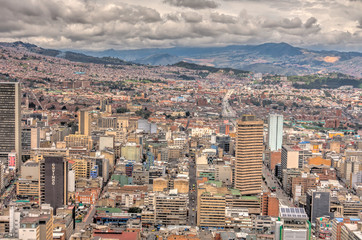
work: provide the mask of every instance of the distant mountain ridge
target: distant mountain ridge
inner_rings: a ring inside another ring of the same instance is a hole
[[[97,57],[91,56],[81,53],[69,51],[63,51],[51,49],[47,49],[39,47],[33,44],[21,42],[22,41],[18,41],[16,42],[10,43],[4,42],[0,42],[0,46],[9,47],[19,48],[23,48],[31,52],[47,56],[56,57],[62,58],[70,61],[88,63],[104,64],[119,65],[131,65],[135,63],[127,62],[118,58],[108,57]]]
[[[117,50],[111,49],[103,51],[89,51],[73,50],[75,51],[47,49],[32,44],[19,41],[11,43],[1,42],[0,46],[26,49],[28,51],[48,56],[57,57],[77,62],[117,65],[132,65],[136,64],[149,65],[171,65],[179,63],[178,66],[191,67],[184,63],[192,63],[217,69],[229,69],[235,71],[240,70],[241,72],[246,71],[285,75],[308,75],[324,73],[333,73],[337,72],[353,76],[358,78],[362,78],[362,53],[356,52],[317,51],[294,47],[286,43],[267,43],[259,45],[234,45],[223,47],[209,47],[205,48],[197,47],[187,47],[161,48],[130,50]]]
[[[159,48],[128,50],[118,50],[110,49],[103,51],[86,51],[74,50],[78,52],[97,57],[113,57],[137,63],[156,65],[161,65],[174,64],[180,61],[183,61],[222,68],[231,68],[256,72],[287,75],[303,75],[319,73],[340,72],[358,77],[362,77],[362,53],[357,52],[319,51],[296,47],[286,43],[266,43],[259,45],[234,45],[223,47],[187,47]]]

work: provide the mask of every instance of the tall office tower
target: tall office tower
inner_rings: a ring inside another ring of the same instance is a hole
[[[236,155],[235,173],[234,176],[235,188],[240,190],[241,195],[251,195],[260,194],[261,190],[262,168],[263,142],[263,121],[256,119],[256,117],[252,115],[244,115],[237,123]]]
[[[283,132],[283,115],[271,114],[270,113],[268,120],[268,144],[270,151],[277,151],[281,149],[282,148]]]
[[[21,107],[20,84],[15,82],[2,82],[0,85],[0,144],[0,161],[7,161],[8,155],[10,152],[15,151],[17,155],[16,169],[20,170],[20,161],[22,157],[21,144]]]
[[[40,163],[40,197],[41,203],[46,203],[51,205],[55,214],[57,208],[67,204],[67,200],[68,198],[67,194],[68,190],[68,165],[66,161],[64,161],[63,157],[55,156],[45,156],[44,159]]]
[[[78,133],[82,135],[86,135],[89,136],[91,132],[90,126],[91,128],[90,116],[89,112],[85,110],[80,110],[78,114],[79,126]]]

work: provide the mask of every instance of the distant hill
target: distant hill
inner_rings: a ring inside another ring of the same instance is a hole
[[[181,67],[183,68],[195,70],[203,70],[208,71],[212,73],[223,71],[227,73],[232,72],[235,74],[245,74],[250,73],[249,71],[237,70],[238,69],[224,68],[218,68],[202,65],[201,65],[182,61],[172,65],[174,66]]]
[[[356,88],[362,88],[362,79],[357,79],[351,76],[339,73],[328,73],[330,74],[321,75],[317,74],[313,75],[299,76],[294,76],[288,77],[289,80],[293,82],[293,86],[297,88],[308,89],[334,88],[339,88],[339,87],[348,85],[352,86]]]
[[[154,55],[148,56],[137,60],[137,63],[143,64],[158,65],[167,65],[179,62],[181,58],[167,54],[156,54]]]
[[[47,56],[56,57],[62,58],[70,61],[88,63],[102,64],[121,65],[131,65],[134,63],[127,62],[118,58],[106,57],[96,57],[70,51],[63,51],[51,49],[45,49],[37,46],[33,44],[26,43],[19,41],[17,42],[10,43],[2,42],[1,41],[0,46],[8,47],[21,48],[25,49],[31,52]]]
[[[362,77],[362,53],[356,52],[322,51],[318,51],[295,47],[286,43],[266,43],[259,45],[235,45],[223,47],[185,47],[163,48],[144,49],[132,50],[117,50],[111,49],[103,51],[78,51],[92,56],[101,57],[109,56],[138,63],[156,65],[162,65],[173,64],[177,62],[182,61],[204,65],[205,64],[219,68],[231,68],[256,72],[289,75],[305,75],[319,73],[339,72],[358,77]]]

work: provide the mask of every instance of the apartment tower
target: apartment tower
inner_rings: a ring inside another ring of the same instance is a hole
[[[277,151],[281,149],[282,148],[283,132],[283,115],[271,114],[270,113],[268,120],[268,144],[270,151]]]
[[[20,84],[16,82],[1,82],[0,85],[0,140],[0,161],[7,162],[8,158],[8,154],[15,150],[17,156],[16,157],[15,168],[20,171],[20,161],[22,157],[21,146],[21,95]]]
[[[263,121],[256,119],[256,117],[252,115],[244,115],[237,123],[236,155],[235,172],[234,176],[235,188],[240,190],[241,195],[253,195],[260,194],[261,190],[262,172],[263,139]]]

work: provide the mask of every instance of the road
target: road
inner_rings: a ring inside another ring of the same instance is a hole
[[[276,190],[275,193],[279,200],[280,204],[286,206],[290,207],[294,207],[293,203],[289,200],[289,198],[285,192],[282,188],[278,181],[271,171],[264,165],[263,166],[262,171],[266,181],[268,187],[271,188],[275,187]]]
[[[93,216],[95,215],[96,209],[94,206],[95,205],[92,205],[89,210],[87,215],[84,217],[82,222],[78,223],[76,223],[76,227],[74,232],[77,233],[75,232],[80,232],[80,230],[85,229],[86,226],[92,223],[93,223]]]
[[[195,158],[191,158],[190,160],[189,169],[189,189],[191,189],[189,192],[189,214],[188,225],[191,226],[195,226],[196,224],[197,200],[197,195],[196,191],[197,187],[196,180],[196,171]],[[193,186],[195,186],[195,191],[191,190],[193,189]]]
[[[232,95],[234,90],[229,90],[225,95],[222,102],[222,116],[224,117],[228,117],[232,118],[236,117],[236,113],[230,105],[229,103],[229,99],[231,95]]]

